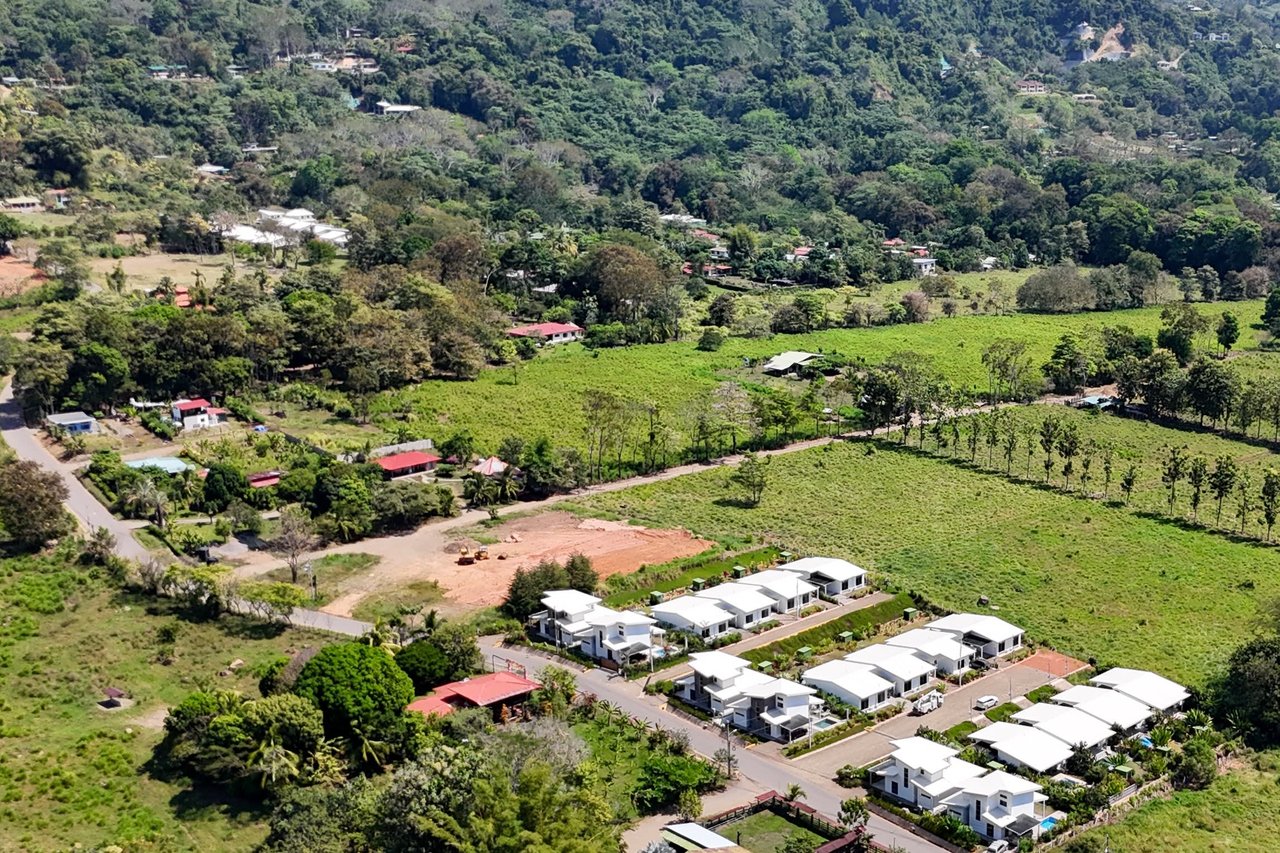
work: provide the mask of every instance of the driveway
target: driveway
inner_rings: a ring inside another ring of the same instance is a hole
[[[860,768],[889,755],[893,748],[889,741],[913,736],[921,725],[937,731],[943,731],[967,720],[973,720],[981,725],[987,724],[986,718],[973,707],[978,697],[989,694],[997,697],[1001,703],[1011,701],[1044,684],[1069,674],[1060,667],[1056,673],[1051,673],[1038,653],[1031,657],[999,669],[961,687],[948,686],[943,707],[926,715],[901,714],[865,732],[797,758],[793,762],[811,772],[830,777],[841,767],[849,764]]]

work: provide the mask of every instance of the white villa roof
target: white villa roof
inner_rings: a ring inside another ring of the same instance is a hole
[[[805,557],[778,567],[778,570],[791,572],[799,574],[806,578],[817,576],[833,581],[844,581],[867,575],[865,570],[851,563],[837,558],[823,557]]]
[[[755,612],[773,608],[774,600],[762,593],[759,588],[735,582],[729,582],[695,593],[695,596],[703,599],[723,602],[725,606],[733,610],[744,613]]]
[[[957,640],[954,635],[948,632],[917,628],[889,638],[885,641],[886,645],[905,648],[927,656],[940,656],[959,661],[971,657],[975,654],[974,650]]]
[[[934,798],[960,788],[967,788],[971,781],[986,773],[987,769],[962,760],[957,757],[953,757],[947,760],[947,764],[939,779],[929,783],[915,782],[917,788]]]
[[[1012,719],[1032,726],[1051,735],[1072,747],[1083,745],[1090,748],[1100,745],[1116,734],[1110,726],[1098,719],[1074,707],[1047,703],[1039,703],[1012,715]]]
[[[935,671],[934,664],[921,658],[908,649],[878,644],[865,647],[845,656],[844,660],[872,665],[902,681],[909,681],[923,675],[932,675]]]
[[[619,624],[624,625],[653,625],[655,620],[644,614],[635,611],[623,610],[614,610],[605,606],[596,605],[584,616],[586,623],[596,626]]]
[[[819,355],[801,351],[786,351],[770,359],[761,368],[766,371],[786,371],[819,357]]]
[[[601,599],[578,590],[568,589],[547,591],[541,600],[542,605],[550,610],[570,613],[588,611],[601,601]]]
[[[682,596],[651,607],[652,614],[660,620],[666,620],[666,615],[674,615],[697,627],[704,628],[723,623],[732,619],[732,615],[713,601],[692,596]]]
[[[721,679],[734,676],[751,665],[749,661],[724,652],[715,651],[693,653],[690,657],[690,666],[697,673],[707,678]]]
[[[800,578],[797,574],[776,569],[768,569],[742,578],[739,582],[751,586],[758,587],[777,596],[790,599],[803,594],[812,594],[817,592],[817,587]]]
[[[1092,684],[1112,689],[1158,710],[1168,710],[1189,698],[1189,692],[1178,683],[1150,671],[1122,668],[1113,668],[1090,679]]]
[[[751,688],[775,681],[774,677],[747,667],[729,675],[734,679],[732,684],[716,688],[708,688],[707,693],[727,704],[733,704],[744,697]],[[767,692],[763,695],[771,695]]]
[[[893,685],[875,673],[869,665],[837,659],[816,666],[805,671],[802,675],[802,681],[808,683],[819,681],[831,683],[850,695],[865,699],[893,689]]]
[[[995,616],[966,613],[957,613],[940,618],[928,624],[927,628],[962,634],[973,634],[982,638],[988,642],[1003,642],[1022,634],[1022,629]]]
[[[968,735],[971,739],[991,744],[994,749],[1020,764],[1042,773],[1060,764],[1071,756],[1073,749],[1058,738],[1036,728],[1004,722],[998,722]]]
[[[772,678],[768,681],[746,686],[743,690],[743,694],[755,698],[762,698],[779,695],[786,696],[795,696],[812,695],[817,692],[814,688],[783,678]]]
[[[92,416],[82,411],[76,411],[67,412],[47,415],[45,421],[58,425],[69,425],[96,421]]]
[[[1006,792],[1012,795],[1042,790],[1040,785],[1023,777],[1000,770],[996,770],[972,781],[964,786],[965,792],[978,796],[990,797],[1001,792]]]
[[[958,755],[958,750],[919,736],[890,741],[895,748],[890,757],[905,767],[931,773],[944,769],[952,759]]]
[[[696,823],[689,822],[669,824],[662,830],[697,845],[697,849],[707,850],[735,848],[736,843]]]
[[[1103,721],[1109,725],[1122,730],[1132,728],[1140,724],[1152,715],[1151,709],[1147,705],[1114,690],[1098,687],[1080,685],[1074,686],[1052,698],[1053,702],[1072,706]]]

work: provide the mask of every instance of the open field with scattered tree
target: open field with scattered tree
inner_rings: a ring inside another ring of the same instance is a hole
[[[751,529],[762,540],[777,540],[797,551],[845,557],[873,571],[880,579],[953,609],[973,607],[978,596],[987,594],[1009,619],[1025,626],[1030,636],[1082,658],[1153,669],[1190,683],[1203,683],[1237,642],[1250,634],[1258,603],[1280,593],[1270,549],[1144,517],[1131,511],[970,470],[886,446],[853,442],[774,458],[762,502],[751,509],[737,504],[727,486],[728,471],[714,471],[577,501],[574,508],[653,525],[681,524],[706,537]]]

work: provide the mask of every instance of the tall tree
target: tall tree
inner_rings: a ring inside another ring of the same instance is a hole
[[[1235,486],[1238,474],[1237,464],[1232,457],[1221,455],[1215,459],[1214,466],[1208,477],[1210,490],[1216,502],[1216,509],[1215,524],[1220,524],[1223,503],[1226,497],[1230,495]]]
[[[1166,455],[1162,470],[1162,481],[1165,485],[1168,492],[1169,513],[1173,514],[1177,498],[1177,486],[1187,473],[1187,448],[1184,446],[1165,447]]]
[[[34,462],[23,460],[0,464],[0,530],[21,550],[37,550],[50,541],[68,533],[72,528],[71,519],[62,506],[68,495],[68,489],[60,476],[44,469]]]

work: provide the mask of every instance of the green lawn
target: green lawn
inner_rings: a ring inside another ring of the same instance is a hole
[[[1191,683],[1202,683],[1238,642],[1249,635],[1258,602],[1280,593],[1272,550],[1137,515],[1131,511],[961,468],[944,461],[854,442],[774,458],[762,504],[749,510],[725,501],[728,471],[718,470],[574,501],[573,510],[626,516],[650,526],[684,526],[700,537],[748,531],[786,543],[796,551],[845,557],[904,589],[918,591],[938,604],[957,610],[974,607],[977,596],[988,595],[1005,617],[1024,626],[1031,636],[1084,659],[1153,669]]]
[[[627,575],[615,575],[606,582],[607,587],[625,585],[632,587],[608,594],[605,598],[605,604],[612,607],[621,607],[647,601],[650,591],[668,592],[686,589],[696,577],[708,580],[714,578],[729,579],[735,565],[742,565],[749,568],[773,566],[781,549],[769,547],[718,559],[711,559],[705,554],[657,566],[642,566],[634,573]]]
[[[1260,755],[1257,767],[1249,766],[1220,777],[1205,791],[1179,791],[1167,799],[1155,800],[1137,809],[1118,823],[1086,833],[1081,841],[1071,842],[1083,851],[1101,851],[1108,842],[1113,853],[1226,853],[1273,853],[1277,848],[1275,827],[1280,821],[1279,775],[1280,757],[1275,752]]]
[[[713,831],[753,853],[775,853],[789,837],[798,837],[815,847],[824,843],[828,840],[817,833],[769,810],[764,810],[744,818],[718,827]]]
[[[696,336],[679,342],[594,351],[577,344],[549,347],[514,371],[508,367],[486,370],[473,382],[435,380],[377,398],[372,409],[375,422],[391,427],[406,412],[414,413],[409,423],[416,431],[439,439],[463,428],[472,431],[481,452],[493,451],[505,436],[516,435],[529,439],[545,434],[560,444],[581,445],[585,423],[581,410],[583,391],[602,388],[636,400],[660,402],[667,423],[683,430],[682,414],[693,401],[707,397],[720,381],[733,378],[762,382],[760,373],[741,369],[743,357],[763,358],[787,350],[836,352],[876,362],[904,350],[926,355],[956,384],[986,387],[986,373],[980,362],[982,349],[996,338],[1011,337],[1028,341],[1033,362],[1041,365],[1062,333],[1106,325],[1127,324],[1137,331],[1154,334],[1159,326],[1159,307],[1134,310],[1065,316],[1019,314],[941,319],[925,324],[856,329],[835,329],[800,335],[779,335],[764,339],[732,338],[714,354],[695,350]],[[346,440],[349,432],[324,412],[300,413],[288,408],[290,416],[278,424],[289,431],[326,432]],[[1251,345],[1249,326],[1261,313],[1262,301],[1198,306],[1207,313],[1237,312],[1246,328],[1240,348]],[[368,437],[364,431],[356,431],[350,438]]]
[[[317,597],[313,606],[322,606],[342,593],[347,582],[353,577],[364,573],[381,561],[378,556],[362,553],[345,553],[325,556],[311,561],[317,580]],[[291,581],[290,569],[286,566],[282,566],[266,574],[264,578],[268,580],[286,582]],[[310,592],[310,578],[303,573],[297,581]]]
[[[243,850],[255,846],[265,836],[263,802],[238,800],[223,790],[192,789],[149,776],[144,767],[161,735],[165,710],[202,684],[256,694],[256,669],[289,649],[326,642],[332,638],[294,629],[284,631],[236,616],[205,624],[185,621],[172,603],[110,592],[79,568],[40,567],[0,560],[0,591],[6,614],[0,633],[0,668],[5,686],[0,719],[0,850],[39,851],[117,845],[130,850]],[[177,625],[176,660],[168,666],[156,662],[158,626]],[[106,687],[121,687],[137,701],[135,707],[107,712],[96,705]],[[218,676],[237,658],[246,664],[228,677]]]
[[[997,706],[990,709],[985,712],[984,716],[992,722],[1007,722],[1013,715],[1022,709],[1017,703],[1009,702]]]
[[[352,614],[355,618],[371,622],[390,619],[401,614],[405,608],[423,607],[424,611],[444,599],[444,593],[436,580],[418,580],[389,590],[380,590],[361,600],[354,609]]]

